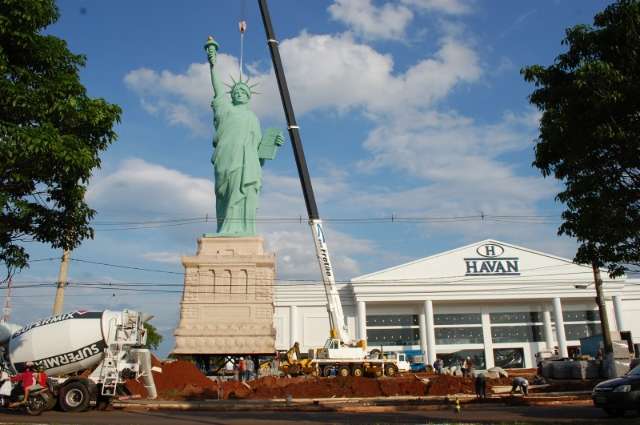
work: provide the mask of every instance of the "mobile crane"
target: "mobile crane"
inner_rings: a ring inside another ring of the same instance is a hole
[[[386,360],[378,349],[367,353],[366,340],[354,341],[349,332],[336,286],[332,265],[307,166],[300,136],[299,128],[296,121],[274,31],[266,0],[258,0],[270,52],[295,158],[300,181],[302,186],[304,198],[326,295],[330,327],[330,335],[324,347],[310,350],[308,361],[301,362],[297,344],[289,350],[283,370],[292,372],[328,375],[336,371],[338,375],[345,376],[351,375],[358,376],[368,372],[379,376],[383,373],[390,376],[395,375],[398,370],[396,359]]]

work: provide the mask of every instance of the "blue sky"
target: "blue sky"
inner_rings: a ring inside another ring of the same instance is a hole
[[[560,186],[553,179],[543,179],[531,165],[539,113],[526,100],[532,89],[518,73],[524,65],[550,64],[563,49],[560,43],[566,28],[579,23],[591,23],[593,15],[609,3],[603,1],[357,0],[270,0],[270,9],[322,218],[326,218],[327,237],[339,281],[487,238],[493,238],[572,258],[576,243],[555,235],[561,209],[553,199]],[[169,353],[178,316],[182,278],[180,256],[195,254],[196,240],[202,233],[216,231],[213,222],[165,226],[167,220],[212,216],[215,210],[213,193],[211,88],[203,45],[210,34],[221,44],[218,65],[223,76],[237,76],[240,39],[236,24],[242,16],[249,23],[245,39],[244,72],[260,85],[252,103],[264,126],[286,128],[256,1],[190,1],[187,8],[170,1],[103,2],[60,0],[61,20],[46,31],[67,40],[71,51],[88,55],[81,77],[91,96],[102,97],[123,107],[122,121],[117,128],[119,140],[108,149],[90,184],[87,200],[98,212],[95,222],[96,236],[72,253],[65,309],[141,308],[154,314],[154,322],[166,338],[160,353]],[[281,223],[258,222],[259,231],[278,258],[278,280],[319,279],[309,230],[304,220]],[[306,213],[289,140],[265,169],[259,218],[304,218]],[[14,290],[12,320],[21,324],[50,314],[54,286]],[[15,277],[16,285],[56,281],[58,261],[38,261]],[[331,218],[382,219],[389,217],[477,217],[483,214],[488,218],[407,223],[383,221],[335,222]],[[57,258],[62,254],[41,245],[27,246],[33,259]],[[79,260],[158,270],[154,272],[87,263]],[[119,283],[119,289],[98,289],[89,285],[107,286]],[[150,287],[169,291],[160,293],[139,291]],[[164,224],[128,224],[161,220]],[[512,216],[498,222],[491,216]]]

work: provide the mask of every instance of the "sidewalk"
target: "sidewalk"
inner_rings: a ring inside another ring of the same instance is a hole
[[[155,400],[131,400],[113,401],[113,407],[121,409],[167,410],[233,411],[325,411],[348,410],[365,407],[370,408],[383,408],[387,410],[438,409],[452,404],[457,399],[462,404],[473,403],[542,405],[581,401],[590,401],[590,392],[578,391],[569,393],[561,393],[533,394],[527,397],[515,396],[493,396],[483,401],[476,401],[475,396],[466,394],[443,396],[427,396],[419,397],[405,396],[362,398],[331,398],[251,400],[240,399],[228,400],[209,400],[187,401]]]

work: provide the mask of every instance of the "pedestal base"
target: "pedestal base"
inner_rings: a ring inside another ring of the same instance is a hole
[[[181,257],[185,271],[184,287],[179,324],[175,332],[175,347],[172,354],[181,355],[234,354],[272,354],[275,350],[275,329],[273,325],[274,308],[273,301],[273,282],[275,275],[275,254],[264,253],[262,237],[203,237],[198,240],[197,255]]]

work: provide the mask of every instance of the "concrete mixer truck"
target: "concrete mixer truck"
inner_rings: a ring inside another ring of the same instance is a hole
[[[42,366],[50,377],[51,389],[63,411],[84,411],[93,402],[98,405],[107,403],[118,393],[118,389],[126,379],[141,379],[148,392],[150,398],[155,398],[156,392],[151,370],[150,351],[142,347],[146,342],[146,333],[143,323],[152,317],[142,313],[128,310],[92,312],[80,310],[55,316],[38,321],[14,331],[9,324],[0,323],[0,343],[4,349],[1,361],[4,368],[18,372],[23,371],[29,361],[37,367]]]

